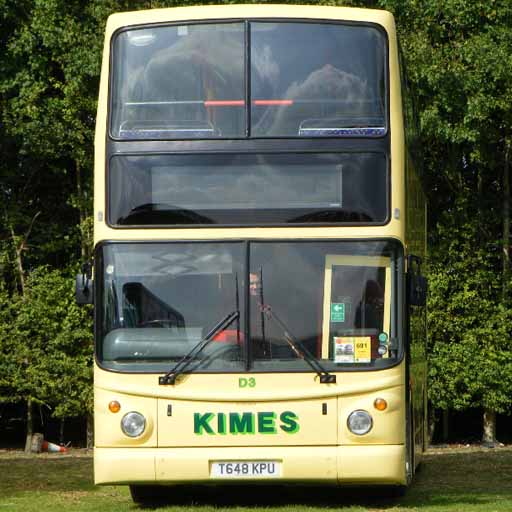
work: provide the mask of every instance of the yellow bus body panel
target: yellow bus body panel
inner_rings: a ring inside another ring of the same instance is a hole
[[[300,239],[322,238],[326,239],[355,238],[394,238],[404,241],[405,237],[404,215],[405,211],[404,140],[398,52],[394,18],[390,13],[380,10],[369,10],[353,8],[297,5],[238,5],[185,7],[132,12],[114,14],[109,17],[106,29],[95,137],[95,167],[94,238],[95,244],[104,240],[162,240],[177,239],[181,240],[258,239],[265,238]],[[389,109],[391,132],[391,214],[389,222],[384,226],[304,227],[200,228],[145,229],[111,228],[106,222],[105,163],[108,111],[108,95],[111,40],[117,30],[133,26],[165,22],[241,19],[245,18],[264,18],[357,21],[377,24],[387,33],[389,45]]]
[[[372,445],[366,446],[268,447],[189,448],[141,448],[136,450],[128,448],[96,448],[94,462],[95,484],[159,484],[164,485],[202,483],[223,483],[227,480],[210,478],[210,469],[212,461],[236,461],[269,460],[282,462],[282,476],[279,480],[269,479],[265,481],[275,483],[296,482],[326,484],[357,484],[366,483],[399,485],[405,483],[404,466],[405,457],[403,445]],[[244,479],[240,477],[239,482],[243,483]]]
[[[159,386],[158,375],[123,375],[95,368],[95,480],[97,484],[115,483],[154,482],[158,483],[211,482],[217,480],[209,475],[211,461],[249,461],[260,460],[279,461],[282,465],[281,481],[340,483],[371,481],[375,483],[400,483],[404,482],[403,465],[405,412],[404,411],[403,363],[395,367],[377,372],[352,372],[338,375],[338,383],[329,385],[319,384],[314,374],[252,374],[256,386],[248,390],[239,388],[239,378],[245,378],[248,374],[214,375],[196,374],[184,375],[175,386]],[[251,413],[255,415],[263,411],[274,412],[278,418],[283,411],[292,411],[297,416],[299,427],[297,432],[291,434],[280,431],[277,419],[275,434],[261,433],[243,434],[230,432],[218,433],[216,420],[219,413]],[[120,422],[123,415],[132,411],[143,413],[147,421],[147,430],[140,438],[130,439],[122,433]],[[363,409],[370,412],[374,425],[368,434],[359,437],[349,431],[346,422],[351,411]],[[217,415],[211,423],[213,433],[194,433],[194,413],[208,413]],[[384,398],[388,404],[386,411],[377,411],[373,405],[376,398]],[[119,413],[111,413],[107,406],[113,399],[122,404]]]

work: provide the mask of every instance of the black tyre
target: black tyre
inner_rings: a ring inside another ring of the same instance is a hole
[[[166,497],[166,493],[164,488],[160,486],[150,485],[129,485],[130,492],[133,502],[145,506],[149,506],[161,503],[165,501]]]

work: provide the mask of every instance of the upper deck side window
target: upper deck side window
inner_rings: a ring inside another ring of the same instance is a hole
[[[372,25],[317,22],[273,22],[254,21],[171,25],[123,30],[114,37],[112,49],[111,104],[110,135],[117,140],[163,140],[260,137],[306,137],[381,136],[387,132],[386,91],[387,50],[384,32]]]

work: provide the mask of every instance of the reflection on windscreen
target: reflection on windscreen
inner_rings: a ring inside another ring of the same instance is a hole
[[[255,136],[356,136],[381,135],[385,134],[384,73],[385,54],[382,34],[374,28],[358,26],[341,26],[337,24],[302,23],[253,23],[251,34],[251,133]]]
[[[232,245],[196,244],[153,245],[149,244],[108,246],[104,248],[103,323],[104,340],[102,354],[103,360],[120,363],[134,361],[177,361],[184,357],[224,316],[240,308],[239,302],[240,248]],[[206,366],[208,358],[224,360],[236,366],[241,356],[240,337],[234,336],[230,340],[222,339],[230,343],[217,344],[215,339],[210,348],[201,355],[202,364]],[[239,320],[228,327],[236,332],[241,330]]]
[[[237,22],[177,25],[128,30],[117,35],[114,41],[111,134],[118,139],[185,139],[261,137],[271,136],[292,137],[382,136],[386,133],[385,92],[386,43],[383,34],[375,28],[368,26],[344,25],[340,23],[266,22],[252,21],[247,24]],[[246,47],[245,30],[249,30],[250,49]],[[245,76],[247,60],[249,76]]]
[[[345,367],[357,366],[396,356],[391,345],[391,283],[390,254],[382,250],[382,255],[369,255],[366,251],[356,255],[349,252],[335,254],[330,244],[281,243],[271,244],[253,244],[252,245],[251,274],[253,285],[251,289],[251,333],[255,368],[276,368],[276,359],[286,365],[288,361],[296,361],[301,348],[322,361],[329,361]],[[285,333],[290,333],[292,343]]]
[[[396,310],[393,306],[397,276],[392,270],[398,253],[394,243],[382,242],[262,242],[198,243],[114,243],[103,246],[103,279],[100,309],[101,343],[98,353],[102,363],[112,368],[133,371],[169,371],[225,318],[234,319],[216,331],[203,351],[194,356],[188,371],[246,371],[247,367],[259,371],[312,371],[306,359],[315,359],[329,371],[389,366],[399,358]]]
[[[174,139],[232,137],[245,133],[244,84],[244,26],[239,23],[221,24],[183,25],[121,32],[115,39],[114,52],[115,74],[113,96],[112,135],[122,139]]]

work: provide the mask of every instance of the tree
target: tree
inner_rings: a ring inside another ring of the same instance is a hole
[[[1,38],[5,49],[0,58],[0,116],[0,146],[5,157],[0,164],[0,218],[0,273],[11,302],[21,306],[27,316],[26,305],[33,303],[26,293],[25,282],[32,269],[45,265],[61,268],[76,266],[75,260],[88,258],[92,249],[91,228],[92,143],[102,41],[101,34],[109,5],[89,2],[59,2],[51,0],[28,0],[20,2],[6,0],[0,3]],[[17,331],[13,331],[7,320],[3,327],[3,348],[10,346],[9,352],[30,363],[37,354],[36,350],[29,350],[25,357],[20,356],[27,347],[19,346],[26,338],[20,330],[21,317],[16,315]],[[31,402],[42,400],[26,377],[19,380],[17,372],[11,372],[11,396]],[[72,356],[61,360],[61,367],[76,364]],[[53,413],[60,415],[58,406]]]
[[[426,155],[424,180],[430,200],[431,280],[431,399],[436,408],[484,407],[486,442],[494,442],[495,412],[504,411],[506,400],[512,400],[506,362],[512,358],[508,347],[510,303],[510,154],[512,142],[512,4],[507,0],[468,2],[461,0],[324,0],[298,2],[328,5],[380,6],[395,12],[411,80],[416,90]],[[30,339],[27,321],[45,321],[26,307],[42,308],[43,299],[35,299],[33,289],[45,273],[50,287],[54,269],[75,268],[79,260],[87,259],[91,254],[93,135],[104,26],[109,13],[143,8],[198,4],[195,0],[87,0],[0,0],[0,100],[0,254],[0,350],[23,357],[23,348],[16,345]],[[4,398],[41,399],[15,369],[18,359],[1,360],[0,389]],[[29,373],[37,384],[40,374],[60,379],[45,390],[47,398],[73,392],[64,379],[38,363],[35,373]],[[56,329],[44,343],[58,354],[64,340]],[[82,355],[71,353],[60,358],[58,368],[71,370],[76,356],[79,367]],[[71,414],[74,407],[50,399],[55,415]],[[47,308],[57,308],[57,303],[48,303]]]
[[[486,2],[465,2],[461,0],[382,0],[380,4],[396,13],[411,80],[416,87],[421,114],[423,143],[427,149],[425,177],[431,203],[431,283],[430,320],[431,342],[431,398],[437,408],[483,407],[484,411],[483,442],[492,445],[495,441],[495,412],[506,412],[505,402],[512,400],[510,382],[502,364],[512,356],[508,342],[511,333],[507,322],[510,312],[509,232],[510,154],[512,127],[512,32],[510,28],[512,4],[505,0]]]
[[[10,322],[1,324],[0,352],[2,363],[3,387],[11,401],[26,401],[28,410],[28,420],[26,450],[30,451],[32,404],[45,405],[53,411],[53,416],[59,418],[82,415],[92,409],[92,322],[87,310],[76,305],[74,299],[73,282],[69,275],[46,267],[41,267],[29,274],[24,295],[15,295],[8,309]]]
[[[438,228],[440,239],[433,255],[430,271],[431,291],[429,304],[430,314],[430,397],[437,408],[461,410],[478,407],[500,413],[506,413],[510,405],[512,380],[512,366],[509,343],[512,333],[512,311],[501,304],[501,274],[496,272],[500,259],[500,250],[495,246],[487,246],[479,240],[480,235],[479,222],[471,212],[471,201],[460,201],[449,211],[449,217]]]

